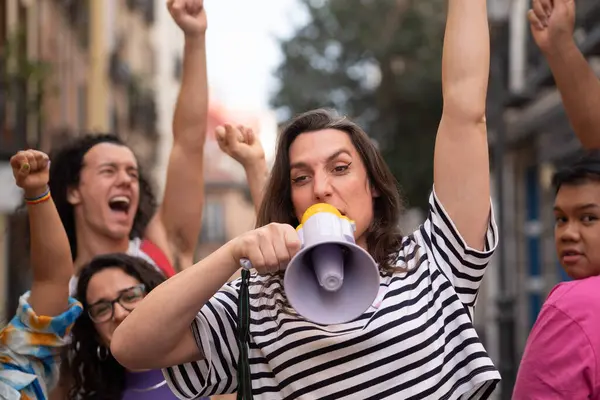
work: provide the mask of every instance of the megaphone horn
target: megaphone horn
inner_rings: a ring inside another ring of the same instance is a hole
[[[305,212],[297,230],[302,243],[302,248],[292,259],[288,265],[284,277],[284,286],[286,295],[292,307],[305,318],[315,323],[327,325],[352,321],[364,313],[374,301],[378,293],[380,281],[378,267],[371,255],[356,244],[354,238],[355,224],[330,204],[320,203],[312,206]]]

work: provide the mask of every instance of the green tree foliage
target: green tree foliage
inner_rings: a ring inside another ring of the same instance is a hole
[[[40,113],[44,97],[48,94],[48,90],[47,83],[52,73],[52,68],[50,64],[44,61],[31,58],[27,56],[26,47],[26,33],[24,27],[19,27],[10,33],[7,39],[0,47],[0,86],[5,88],[4,93],[5,101],[15,102],[22,101],[24,109],[27,113]]]
[[[292,38],[281,41],[281,48],[284,58],[276,73],[281,83],[271,102],[285,117],[319,107],[333,108],[357,121],[378,143],[411,206],[425,207],[432,182],[433,154],[435,136],[442,108],[441,89],[441,58],[445,11],[444,0],[299,0],[308,13],[308,22],[299,28]]]

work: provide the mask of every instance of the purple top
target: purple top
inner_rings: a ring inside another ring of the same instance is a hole
[[[126,372],[126,388],[123,394],[122,400],[174,400],[178,398],[172,393],[167,384],[161,370],[149,370],[151,371],[135,372]],[[198,399],[207,400],[210,398],[204,397]]]

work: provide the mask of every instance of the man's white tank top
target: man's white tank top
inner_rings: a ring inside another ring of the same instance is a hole
[[[141,249],[142,241],[140,238],[135,238],[129,241],[129,247],[126,253],[131,256],[136,257],[142,258],[153,266],[160,272],[162,272],[153,259],[148,255]],[[78,277],[73,275],[69,283],[69,290],[71,296],[75,296],[77,288]]]

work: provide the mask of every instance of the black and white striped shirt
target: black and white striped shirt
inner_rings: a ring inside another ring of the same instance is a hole
[[[418,230],[405,238],[396,265],[406,267],[409,271],[380,276],[380,298],[356,321],[337,325],[323,326],[308,322],[292,311],[282,311],[279,305],[282,290],[281,281],[252,275],[250,289],[251,318],[249,355],[253,395],[256,400],[298,399],[486,399],[501,378],[481,343],[471,322],[470,311],[474,305],[480,283],[497,242],[497,233],[492,213],[486,237],[485,252],[477,251],[467,246],[433,192],[430,198],[428,218]],[[204,306],[192,325],[198,345],[207,359],[165,369],[164,375],[173,392],[181,399],[191,399],[202,396],[235,392],[237,387],[236,368],[239,351],[236,340],[238,280],[226,285]]]

